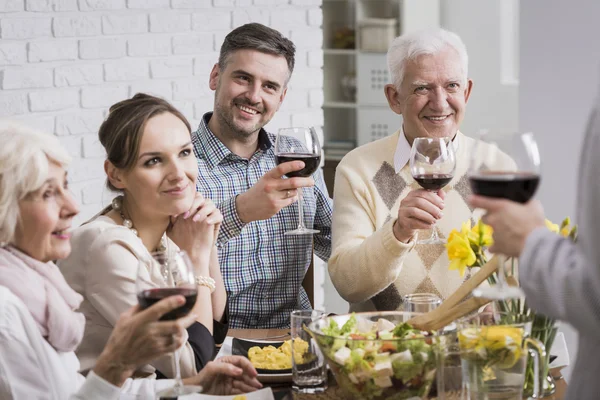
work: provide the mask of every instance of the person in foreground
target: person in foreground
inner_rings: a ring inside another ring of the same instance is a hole
[[[331,204],[320,168],[311,178],[282,178],[288,172],[302,170],[304,162],[296,161],[277,165],[274,152],[275,136],[262,129],[273,117],[283,102],[294,66],[295,48],[292,42],[284,37],[277,31],[257,23],[251,23],[237,28],[227,35],[221,48],[218,62],[211,71],[209,85],[215,92],[214,111],[206,113],[193,137],[194,148],[198,161],[198,190],[214,201],[222,213],[224,218],[218,239],[220,261],[230,306],[230,325],[234,328],[282,328],[290,326],[290,311],[311,308],[308,297],[301,284],[313,257],[313,237],[315,254],[327,262],[331,248]],[[298,223],[297,190],[303,190],[305,224],[321,232],[313,235],[284,236],[284,232],[292,230]]]
[[[185,340],[185,328],[193,323],[195,316],[191,314],[176,321],[158,321],[162,315],[181,306],[185,300],[182,295],[169,297],[143,311],[137,305],[122,313],[95,364],[85,379],[79,372],[79,362],[74,352],[84,335],[85,318],[77,310],[83,298],[70,288],[52,260],[65,258],[71,251],[69,230],[79,208],[68,189],[66,169],[71,159],[55,137],[35,131],[18,124],[0,120],[0,205],[0,399],[115,399],[122,395],[126,398],[154,398],[155,392],[173,385],[172,380],[129,379],[138,366],[181,346]],[[196,376],[186,379],[186,383],[204,386],[207,392],[215,394],[233,394],[252,391],[261,386],[255,379],[256,372],[248,361],[240,357],[230,357],[211,362]]]
[[[600,247],[597,240],[600,235],[600,214],[597,209],[600,202],[600,181],[597,176],[600,169],[600,159],[596,156],[600,148],[600,102],[597,101],[590,116],[579,165],[578,198],[578,241],[574,244],[571,239],[557,235],[546,229],[544,213],[539,201],[531,201],[524,205],[506,200],[489,198],[473,195],[469,201],[471,205],[486,210],[483,222],[492,226],[494,243],[490,251],[504,254],[510,257],[519,257],[519,280],[529,306],[547,316],[567,322],[578,331],[578,351],[566,399],[597,399],[600,388],[598,373],[600,369],[600,343],[598,339],[600,330]]]
[[[144,94],[136,94],[133,98],[122,101],[112,106],[106,119],[99,130],[99,139],[107,154],[105,165],[108,188],[121,193],[112,203],[92,219],[73,231],[72,240],[73,252],[58,264],[70,286],[85,298],[80,309],[86,317],[86,332],[77,353],[84,371],[91,368],[100,354],[120,314],[137,303],[136,279],[140,260],[148,260],[153,252],[171,252],[185,250],[194,266],[198,289],[198,298],[192,311],[197,315],[196,322],[187,328],[187,340],[181,352],[180,367],[182,377],[194,376],[215,354],[215,342],[222,343],[227,333],[226,296],[214,244],[222,217],[212,202],[196,192],[195,185],[198,172],[192,148],[189,124],[183,115],[165,100]],[[174,377],[174,354],[170,354],[155,360],[138,371],[142,375],[156,373],[158,377]],[[148,289],[159,286],[164,279],[160,272],[149,269],[143,279]]]
[[[460,229],[462,223],[476,217],[466,203],[466,198],[471,192],[466,176],[470,158],[476,142],[459,131],[473,84],[468,77],[468,56],[464,43],[456,34],[440,29],[406,34],[395,39],[388,50],[387,59],[392,82],[384,87],[390,110],[402,116],[402,124],[397,132],[387,137],[362,146],[348,153],[337,167],[334,192],[333,236],[332,255],[327,267],[333,283],[341,296],[349,302],[351,311],[392,310],[400,308],[403,296],[412,293],[428,292],[446,298],[460,286],[465,278],[456,271],[449,271],[446,250],[443,244],[416,244],[416,236],[427,238],[435,221],[441,239],[446,238],[452,229]],[[456,170],[452,180],[443,190],[432,192],[420,188],[411,175],[409,161],[413,140],[420,137],[451,138],[456,155]],[[489,165],[492,169],[501,165]]]

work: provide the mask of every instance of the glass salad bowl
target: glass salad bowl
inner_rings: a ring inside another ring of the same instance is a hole
[[[389,311],[361,313],[324,317],[311,323],[308,329],[324,355],[340,387],[348,398],[374,400],[383,400],[426,399],[436,374],[439,351],[444,345],[444,337],[433,333],[412,329],[406,322],[418,313]]]

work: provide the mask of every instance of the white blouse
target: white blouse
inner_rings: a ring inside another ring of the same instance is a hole
[[[173,380],[135,379],[128,379],[121,389],[113,385],[91,372],[85,377],[78,373],[80,365],[74,352],[58,352],[43,338],[25,304],[8,289],[0,285],[0,399],[6,400],[19,399],[33,400],[38,399],[63,400],[127,399],[154,398],[155,393],[175,384]]]
[[[86,326],[83,339],[76,352],[81,364],[82,372],[86,372],[92,368],[105,346],[120,315],[138,303],[136,295],[136,279],[139,260],[149,259],[150,255],[139,237],[123,226],[117,224],[107,216],[101,215],[74,230],[71,239],[72,250],[70,255],[57,263],[67,282],[73,289],[84,297],[79,309],[86,317]],[[175,377],[173,353],[154,359],[151,364],[141,367],[138,371],[141,376],[152,375],[156,368],[169,378]],[[186,378],[197,374],[194,352],[187,339],[187,331],[184,331],[186,344],[180,350],[180,361],[181,377]],[[148,286],[152,288],[152,282],[162,278],[159,272],[149,270],[146,279]],[[179,248],[168,238],[168,251],[174,251]]]

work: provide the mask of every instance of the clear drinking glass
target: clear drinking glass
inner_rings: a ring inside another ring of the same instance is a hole
[[[473,193],[483,196],[507,199],[515,202],[526,203],[535,195],[540,182],[540,157],[538,147],[532,133],[493,133],[486,130],[480,132],[476,145],[473,151],[468,172],[468,176]],[[510,286],[506,283],[506,261],[504,255],[498,254],[498,281],[496,285],[485,287],[481,287],[473,291],[474,296],[498,300],[524,296],[520,287]]]
[[[469,400],[467,395],[466,386],[466,382],[463,383],[463,378],[459,344],[456,329],[444,330],[444,334],[440,338],[443,345],[440,346],[438,367],[436,371],[436,395],[438,400]]]
[[[324,392],[328,388],[326,361],[317,343],[311,336],[306,329],[312,321],[315,321],[326,315],[325,312],[316,310],[296,310],[291,312],[292,361],[293,390],[297,392],[311,394]]]
[[[437,192],[448,184],[452,179],[455,173],[456,163],[455,154],[452,142],[449,138],[415,138],[411,147],[410,163],[411,175],[422,188],[433,192]],[[442,244],[444,243],[438,236],[435,224],[431,226],[432,232],[430,238],[417,241],[418,244]]]
[[[410,312],[421,313],[426,313],[438,307],[442,302],[441,298],[435,294],[427,293],[415,293],[404,296],[403,303],[404,311]]]
[[[321,159],[321,145],[315,128],[283,128],[278,131],[275,147],[276,164],[292,161],[302,161],[306,164],[303,169],[286,174],[287,178],[300,177],[309,177],[319,168]],[[297,229],[285,232],[284,235],[298,235],[319,233],[318,230],[311,229],[306,227],[304,221],[302,188],[299,188],[298,196],[299,223]]]
[[[466,384],[470,400],[521,400],[523,396],[523,390],[528,353],[532,356],[534,363],[534,374],[536,378],[532,398],[540,398],[545,377],[542,371],[540,361],[546,357],[544,346],[540,341],[529,337],[532,321],[529,317],[504,313],[483,312],[474,316],[462,319],[457,322],[458,328],[458,335],[464,383]]]
[[[178,295],[184,296],[186,301],[182,306],[164,315],[160,320],[174,320],[186,316],[194,307],[197,297],[197,286],[195,280],[194,267],[185,251],[181,251],[169,253],[165,251],[152,253],[149,259],[139,261],[136,282],[137,295],[140,306],[144,309],[169,296]],[[183,385],[180,370],[180,348],[174,352],[175,386],[157,393],[158,399],[167,399],[176,398],[181,395],[201,392],[202,386]]]

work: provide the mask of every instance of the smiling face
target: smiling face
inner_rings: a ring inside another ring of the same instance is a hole
[[[176,215],[188,210],[191,206],[196,192],[195,184],[198,171],[197,162],[193,152],[190,133],[183,121],[173,114],[166,112],[148,119],[141,138],[138,158],[132,168],[126,171],[117,169],[107,164],[107,171],[110,181],[115,187],[124,191],[128,204],[136,209],[136,214],[148,215],[148,218]]]
[[[13,245],[33,258],[40,261],[45,262],[66,258],[71,253],[70,235],[68,231],[71,227],[73,217],[79,212],[79,208],[70,192],[68,191],[66,171],[62,166],[49,160],[49,169],[48,178],[41,188],[29,194],[19,202],[19,210],[20,216],[13,241]]]
[[[287,81],[290,75],[287,62],[284,57],[264,53],[254,50],[238,50],[230,55],[224,69],[220,69],[218,65],[214,66],[210,76],[210,89],[216,90],[214,112],[215,118],[211,118],[210,125],[211,131],[242,139],[249,138],[258,131],[271,120],[285,98]]]
[[[402,83],[399,91],[392,85],[386,85],[386,95],[389,104],[393,111],[403,116],[403,126],[405,134],[410,143],[416,137],[454,137],[463,119],[466,106],[472,87],[472,81],[466,79],[462,70],[460,57],[457,51],[449,47],[436,54],[419,56],[415,59],[406,61]]]

